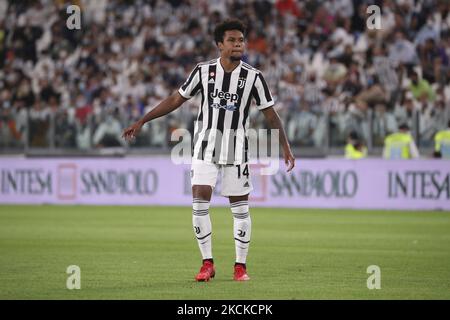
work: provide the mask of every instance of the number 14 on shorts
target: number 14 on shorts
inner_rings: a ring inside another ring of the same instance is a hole
[[[249,177],[248,164],[246,164],[245,167],[242,172],[242,175],[246,176],[247,180]],[[241,165],[236,165],[236,166],[238,170],[238,179],[242,178],[241,177]]]

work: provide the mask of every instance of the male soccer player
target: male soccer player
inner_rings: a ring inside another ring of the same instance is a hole
[[[249,213],[248,197],[252,187],[247,155],[248,138],[245,132],[248,128],[248,117],[251,100],[254,97],[258,109],[262,111],[271,129],[278,129],[288,173],[294,167],[295,161],[285,134],[283,126],[277,113],[273,107],[274,101],[261,72],[241,60],[244,53],[245,43],[245,26],[238,20],[227,20],[218,25],[214,32],[214,38],[220,52],[220,58],[201,63],[196,66],[180,89],[164,100],[134,124],[123,131],[124,139],[132,139],[145,123],[174,111],[187,100],[198,94],[201,94],[201,103],[195,125],[191,169],[191,179],[193,198],[193,225],[203,261],[200,271],[194,278],[198,281],[208,281],[215,276],[212,251],[212,228],[209,213],[210,199],[220,170],[222,174],[222,195],[229,198],[231,210],[234,218],[234,233],[236,256],[234,271],[234,280],[239,281],[249,280],[246,269],[246,262],[251,234],[251,221]],[[228,131],[235,134],[226,136]]]

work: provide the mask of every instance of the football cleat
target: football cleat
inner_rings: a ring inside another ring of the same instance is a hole
[[[238,264],[234,266],[234,280],[237,281],[246,281],[250,280],[250,278],[247,273],[246,271],[246,267],[241,264]]]
[[[207,260],[206,259],[203,263],[202,267],[200,269],[199,273],[196,275],[195,280],[201,282],[206,282],[215,277],[215,270],[214,265],[211,261]]]

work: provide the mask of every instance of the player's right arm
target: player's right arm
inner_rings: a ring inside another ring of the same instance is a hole
[[[135,137],[141,129],[144,124],[152,120],[160,117],[172,112],[181,106],[187,99],[185,98],[177,91],[167,98],[161,102],[154,108],[133,124],[124,130],[122,136],[125,140],[130,140]]]

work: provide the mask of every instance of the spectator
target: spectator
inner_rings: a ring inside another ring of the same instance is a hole
[[[86,118],[82,118],[81,120],[77,120],[76,123],[77,130],[76,131],[76,141],[77,147],[81,150],[86,150],[91,148],[92,131],[90,125],[90,121]]]
[[[394,111],[394,115],[398,123],[406,123],[410,127],[412,127],[414,121],[415,113],[419,110],[419,106],[412,93],[408,91],[408,92],[404,93],[404,97],[401,102],[396,105]]]
[[[436,42],[433,38],[428,38],[423,45],[419,47],[419,54],[421,62],[423,73],[423,78],[430,83],[439,82],[437,83],[442,83],[445,78],[445,71],[449,64],[449,59],[443,47],[439,47]]]
[[[0,116],[0,146],[4,148],[13,148],[21,145],[22,135],[21,131],[17,127],[12,114],[10,108],[4,108]]]
[[[323,76],[323,78],[327,83],[328,86],[332,87],[336,87],[341,84],[344,80],[347,74],[347,69],[344,64],[340,63],[337,58],[338,57],[330,57],[330,63]]]
[[[40,100],[36,100],[32,108],[29,113],[29,139],[31,147],[41,147],[41,148],[50,146],[50,121],[51,113],[49,108],[44,106]]]
[[[431,87],[427,80],[423,79],[420,79],[417,73],[418,72],[412,72],[410,78],[411,82],[409,88],[413,95],[415,99],[419,100],[423,102],[430,101],[434,101],[435,99],[435,93],[433,89]]]
[[[76,137],[77,129],[74,122],[69,119],[67,110],[62,110],[57,112],[55,118],[55,147],[64,148],[77,148]]]
[[[300,109],[297,113],[296,111],[293,118],[289,123],[287,130],[288,138],[292,143],[293,145],[312,146],[314,145],[313,134],[317,125],[317,116],[312,113],[308,105],[302,101]]]
[[[413,43],[407,39],[402,31],[396,31],[394,41],[389,47],[389,57],[396,65],[400,64],[404,64],[411,67],[418,63],[418,59],[415,48]]]
[[[214,58],[217,53],[210,35],[215,24],[226,17],[238,13],[251,28],[248,37],[248,54],[244,59],[263,71],[277,101],[277,107],[299,142],[321,147],[327,142],[344,145],[349,131],[356,130],[361,137],[368,139],[370,124],[382,124],[393,108],[397,123],[406,122],[422,136],[419,143],[430,143],[438,122],[448,120],[447,106],[450,102],[449,67],[450,45],[450,16],[447,3],[426,0],[377,1],[382,13],[383,31],[367,30],[366,25],[368,1],[336,0],[326,1],[218,1],[140,1],[104,0],[71,2],[83,6],[83,30],[68,30],[65,26],[67,1],[32,0],[0,2],[0,114],[8,107],[9,120],[24,141],[25,110],[30,108],[30,132],[40,138],[30,137],[30,145],[51,146],[50,139],[58,146],[66,144],[65,131],[55,127],[54,135],[50,134],[52,118],[77,131],[75,139],[79,148],[90,148],[92,129],[97,133],[111,110],[118,109],[117,120],[121,126],[142,114],[148,105],[176,89],[196,63]],[[131,147],[166,146],[170,130],[185,126],[193,110],[181,111],[147,128]],[[403,78],[404,70],[409,73],[413,70],[422,75],[425,82],[419,79],[409,87]],[[251,106],[249,114],[251,123],[260,127],[265,125]],[[304,134],[298,128],[304,122],[308,133],[314,123],[313,133]],[[445,92],[443,102],[436,102],[437,90]],[[413,97],[404,99],[403,88],[407,88]],[[377,139],[381,140],[385,130],[379,130]],[[376,117],[370,118],[372,108]],[[64,110],[61,120],[57,115]],[[291,111],[300,110],[301,116]],[[35,126],[40,121],[43,127]]]
[[[397,131],[397,123],[394,115],[386,110],[386,104],[378,104],[375,106],[375,110],[373,118],[373,126],[372,130],[373,136],[373,144],[378,146],[383,145],[384,138],[389,135]]]

